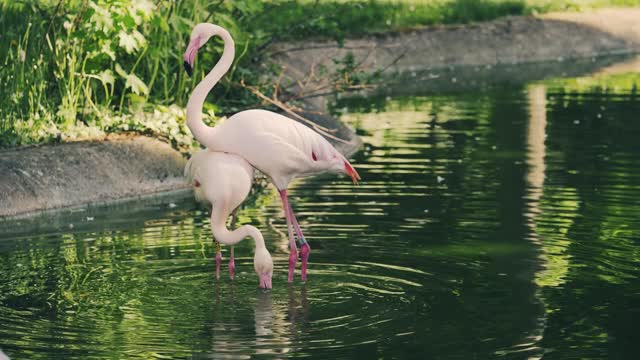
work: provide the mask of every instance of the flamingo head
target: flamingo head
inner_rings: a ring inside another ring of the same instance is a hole
[[[184,67],[188,75],[192,76],[194,62],[198,49],[206,43],[210,38],[216,34],[219,27],[215,25],[207,23],[200,23],[194,27],[191,33],[190,41],[185,52],[183,56],[184,63]]]
[[[358,181],[361,179],[360,176],[354,167],[343,157],[340,155],[335,157],[334,157],[330,163],[329,171],[337,173],[341,173],[346,174],[351,177],[354,184],[358,184]]]
[[[273,262],[270,254],[265,247],[256,249],[254,257],[254,268],[259,277],[259,288],[272,289],[272,284]]]

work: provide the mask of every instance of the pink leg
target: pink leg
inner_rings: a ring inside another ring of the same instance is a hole
[[[229,275],[231,280],[234,280],[235,274],[235,270],[234,251],[234,247],[232,246],[231,245],[230,250],[229,271]],[[230,227],[232,231],[236,229],[237,214],[238,208],[236,208],[232,213],[232,215]]]
[[[280,194],[283,205],[284,210],[287,224],[289,241],[290,245],[289,267],[288,282],[291,283],[293,282],[294,271],[297,260],[297,249],[295,241],[292,230],[292,225],[290,216],[289,207],[286,190],[279,190]]]
[[[235,274],[235,269],[234,252],[234,248],[232,245],[230,251],[229,270],[229,275],[231,280],[234,280]]]
[[[213,243],[215,248],[216,256],[215,254],[216,270],[216,280],[219,280],[220,274],[220,269],[222,257],[221,252],[221,244],[217,241],[214,238]]]
[[[308,260],[310,252],[310,247],[308,243],[305,239],[303,235],[294,213],[289,203],[289,215],[292,221],[293,226],[298,237],[298,239],[301,245],[300,249],[302,265],[301,266],[301,280],[306,283],[307,277]]]
[[[222,259],[221,252],[216,252],[216,258],[215,256],[216,266],[216,280],[219,280],[220,276],[220,271],[221,261]]]

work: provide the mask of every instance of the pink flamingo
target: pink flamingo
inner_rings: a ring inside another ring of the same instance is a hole
[[[216,241],[226,245],[234,245],[246,237],[251,237],[255,243],[254,268],[259,277],[259,287],[271,289],[272,285],[273,262],[270,254],[266,248],[262,234],[258,229],[250,225],[244,225],[232,231],[227,230],[226,221],[230,213],[240,205],[246,198],[251,188],[254,175],[254,169],[249,163],[238,155],[200,150],[189,159],[185,168],[185,175],[190,183],[194,185],[194,193],[197,200],[211,206],[211,228]],[[233,280],[235,265],[232,246],[228,272]],[[216,278],[219,278],[221,257],[219,247],[216,251]]]
[[[274,112],[254,109],[237,113],[218,126],[209,127],[202,120],[202,107],[208,93],[228,70],[232,64],[235,52],[233,39],[225,29],[214,24],[200,23],[193,29],[188,46],[184,55],[184,66],[188,74],[191,75],[197,51],[214,35],[220,36],[224,42],[224,51],[219,61],[194,90],[187,104],[187,125],[196,139],[211,150],[238,154],[259,170],[269,177],[280,193],[287,224],[290,249],[288,282],[292,282],[298,253],[292,230],[292,226],[301,245],[301,281],[306,281],[308,260],[310,248],[304,237],[294,213],[287,199],[287,187],[294,178],[328,172],[349,174],[355,184],[360,178],[357,172],[343,155],[339,152],[323,137],[306,126]]]

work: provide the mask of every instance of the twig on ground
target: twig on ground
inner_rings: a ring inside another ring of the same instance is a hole
[[[327,137],[336,141],[344,143],[348,143],[348,141],[339,138],[331,134],[336,132],[338,129],[330,129],[317,124],[314,122],[305,118],[298,114],[289,106],[285,104],[279,100],[275,98],[271,98],[263,94],[260,90],[253,86],[246,85],[242,79],[240,85],[247,89],[264,101],[265,101],[281,109],[295,118],[309,125],[316,131]]]

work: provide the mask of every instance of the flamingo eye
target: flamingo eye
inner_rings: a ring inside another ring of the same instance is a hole
[[[315,152],[312,151],[312,159],[315,161],[317,161],[317,157],[315,153]]]

